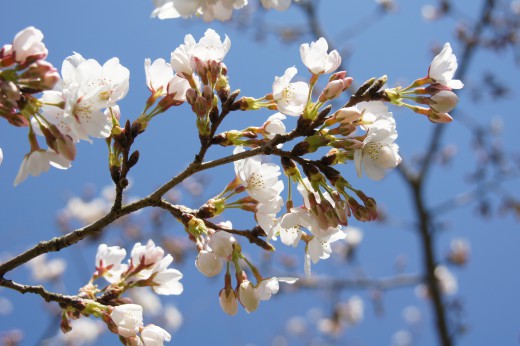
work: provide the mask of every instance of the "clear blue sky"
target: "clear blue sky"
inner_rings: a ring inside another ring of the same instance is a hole
[[[115,56],[131,71],[130,92],[120,104],[124,119],[135,119],[149,94],[144,83],[143,59],[169,58],[170,54],[183,40],[185,34],[192,33],[197,40],[209,26],[231,38],[232,48],[226,58],[232,89],[240,88],[243,95],[259,97],[269,92],[275,75],[281,75],[286,68],[295,65],[307,77],[299,56],[299,44],[312,41],[312,37],[304,36],[295,44],[286,44],[271,36],[256,43],[253,30],[238,30],[235,25],[207,24],[199,20],[151,20],[152,1],[95,0],[84,2],[29,0],[4,4],[0,24],[1,44],[9,42],[19,30],[32,25],[43,31],[51,62],[59,68],[63,59],[74,52],[101,62]],[[469,267],[453,270],[459,279],[459,293],[465,308],[464,317],[469,326],[469,334],[460,340],[460,345],[510,345],[518,342],[520,313],[518,295],[519,281],[517,264],[520,260],[518,224],[511,215],[497,215],[489,220],[477,217],[474,206],[447,213],[442,219],[447,226],[437,245],[439,257],[446,252],[451,239],[461,236],[470,240],[472,251]],[[365,19],[377,7],[373,1],[322,0],[319,15],[325,29],[338,46],[353,53],[347,62],[348,73],[359,83],[370,77],[388,74],[390,87],[424,76],[432,57],[429,47],[453,40],[455,21],[449,19],[427,24],[420,16],[421,7],[431,1],[400,1],[399,10],[368,26]],[[7,258],[38,242],[60,234],[55,222],[56,211],[63,207],[68,197],[81,194],[87,184],[94,184],[101,188],[112,183],[105,165],[106,148],[103,141],[79,144],[77,159],[69,171],[53,170],[37,178],[30,178],[15,189],[11,186],[22,159],[28,148],[25,129],[12,128],[4,122],[0,128],[0,145],[4,153],[4,161],[0,168],[1,213],[3,242],[0,246],[0,258]],[[290,317],[306,314],[311,307],[330,309],[324,292],[304,292],[280,295],[261,305],[258,311],[249,315],[242,311],[233,318],[220,311],[217,296],[223,279],[208,280],[197,272],[190,259],[180,268],[185,274],[183,295],[164,300],[176,304],[184,315],[184,325],[173,336],[172,344],[265,345],[284,330],[284,323]],[[182,169],[198,148],[193,114],[185,106],[156,118],[136,144],[141,153],[141,160],[131,175],[133,182],[132,194],[143,196]],[[504,148],[518,148],[517,130],[520,125],[514,89],[506,100],[494,103],[486,94],[482,101],[474,101],[469,90],[478,87],[485,71],[493,71],[505,83],[516,83],[518,72],[511,53],[507,51],[500,54],[478,53],[465,81],[466,87],[460,94],[460,108],[483,125],[498,116],[504,121]],[[415,296],[412,288],[388,292],[384,298],[385,316],[376,316],[368,299],[370,292],[357,291],[365,300],[365,319],[362,324],[347,331],[341,344],[346,340],[355,345],[389,345],[393,333],[406,325],[400,314],[405,306],[414,305],[420,308],[424,316],[417,345],[434,345],[428,304]],[[396,226],[362,225],[365,236],[360,252],[359,260],[368,276],[389,276],[394,273],[393,262],[398,255],[405,254],[408,263],[407,272],[415,272],[420,269],[417,235]],[[448,129],[445,144],[457,146],[457,154],[451,165],[433,170],[434,177],[428,186],[429,202],[435,204],[468,189],[467,173],[476,166],[468,132],[459,122],[453,122]],[[50,324],[40,297],[25,296],[2,289],[0,293],[15,305],[12,314],[0,317],[0,332],[18,327],[27,332],[23,344],[32,345]],[[411,214],[407,192],[394,172],[380,183],[354,177],[353,167],[346,167],[347,176],[400,220],[410,220]],[[401,152],[405,160],[412,160],[425,146],[424,137],[434,126],[416,115],[399,109],[395,111]],[[73,294],[89,276],[74,260],[74,247],[57,254],[70,260],[64,287],[55,288]],[[242,128],[248,125],[261,125],[270,113],[239,112],[230,116],[225,128]],[[211,178],[207,196],[219,191],[232,177],[233,170],[229,165]],[[267,23],[302,20],[300,12],[295,10],[282,13],[270,12],[265,17]],[[80,255],[93,270],[95,248],[85,245]],[[26,269],[21,268],[8,275],[22,282],[31,282]],[[480,1],[465,4],[467,18],[475,18]],[[119,236],[116,229],[110,229],[103,240],[116,242]],[[324,261],[313,268],[316,273],[327,273],[331,270]],[[518,180],[505,185],[511,191],[520,191]],[[297,254],[299,272],[303,273],[302,248]],[[347,28],[366,26],[352,38]],[[252,224],[238,219],[235,225],[246,228]],[[115,335],[103,340],[106,345],[115,343]],[[179,226],[169,230],[185,236]],[[453,44],[455,53],[460,54],[459,46]],[[344,292],[341,296],[348,298],[353,292]]]

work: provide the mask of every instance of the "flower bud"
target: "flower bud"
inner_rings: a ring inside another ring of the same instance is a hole
[[[200,272],[206,276],[211,277],[218,275],[222,269],[222,264],[220,259],[213,252],[209,252],[205,250],[201,250],[199,253],[195,262],[196,267]]]
[[[438,123],[448,123],[452,121],[453,119],[450,115],[446,113],[442,113],[430,112],[429,116],[428,114],[428,118],[431,122]]]
[[[236,294],[234,290],[232,289],[227,289],[225,288],[220,291],[219,295],[219,299],[220,305],[222,309],[226,314],[230,315],[234,315],[236,314],[238,310],[238,306]]]
[[[444,90],[434,94],[430,99],[429,102],[430,107],[438,113],[447,113],[454,109],[458,102],[458,98],[456,94],[450,91]]]
[[[250,281],[246,279],[240,285],[238,289],[238,296],[241,303],[245,309],[248,313],[255,311],[258,307],[259,303],[259,298],[255,289],[253,285]]]
[[[358,120],[362,117],[362,114],[357,107],[348,107],[346,108],[342,108],[335,112],[333,116],[337,121],[338,122],[340,122],[344,124],[348,124]]]

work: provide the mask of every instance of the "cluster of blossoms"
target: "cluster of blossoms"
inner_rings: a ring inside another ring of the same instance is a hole
[[[438,123],[444,123],[452,121],[452,117],[447,113],[454,109],[458,102],[458,97],[452,90],[457,89],[461,89],[464,85],[461,81],[453,78],[458,66],[456,58],[449,43],[445,43],[440,53],[434,57],[429,67],[427,76],[416,80],[409,86],[405,88],[398,88],[386,90],[386,93],[391,102],[400,106],[405,106],[417,113],[427,116],[430,121]],[[417,103],[428,105],[428,108],[407,104],[406,100],[411,100]],[[430,84],[426,87],[421,87],[428,84]]]
[[[43,34],[33,27],[29,27],[16,34],[12,45],[5,45],[0,52],[0,115],[16,126],[29,126],[30,151],[24,158],[14,184],[17,185],[31,175],[36,176],[53,166],[62,169],[69,168],[76,155],[75,144],[81,140],[90,141],[90,137],[106,138],[110,136],[113,126],[117,122],[119,111],[116,103],[126,95],[129,87],[129,71],[119,64],[118,58],[111,59],[102,66],[96,61],[91,59],[87,60],[77,53],[65,59],[62,66],[61,78],[54,67],[44,60],[47,55],[47,50],[42,42]],[[40,147],[36,135],[44,136],[49,148],[45,150]],[[32,95],[43,92],[42,98],[38,99]]]
[[[123,190],[129,185],[126,175],[139,158],[139,151],[129,152],[135,137],[144,132],[155,116],[186,102],[194,113],[201,147],[192,167],[200,167],[206,152],[211,145],[231,146],[235,149],[226,162],[234,162],[235,177],[221,193],[196,210],[170,205],[168,209],[185,227],[198,252],[195,264],[199,271],[209,277],[219,275],[225,266],[224,286],[219,295],[221,307],[227,314],[236,315],[240,302],[248,313],[256,310],[261,300],[268,300],[279,291],[279,282],[294,283],[298,279],[286,277],[264,277],[244,254],[236,236],[244,236],[267,251],[274,251],[273,243],[280,238],[282,244],[293,248],[304,242],[304,272],[310,276],[312,264],[331,257],[331,244],[349,237],[346,227],[351,216],[362,222],[376,220],[377,210],[375,200],[350,184],[335,167],[352,160],[357,173],[379,181],[402,161],[398,151],[396,121],[384,102],[407,107],[435,122],[451,121],[449,114],[458,100],[452,89],[462,88],[462,82],[453,79],[457,63],[448,43],[434,59],[426,76],[406,88],[383,89],[387,77],[369,79],[352,96],[349,102],[331,114],[332,103],[351,87],[353,80],[345,71],[338,71],[342,59],[336,50],[330,51],[324,38],[300,47],[301,60],[311,75],[308,81],[292,81],[298,72],[296,67],[289,67],[282,76],[274,78],[271,92],[260,98],[244,97],[237,100],[239,91],[232,92],[228,80],[228,69],[223,61],[232,44],[227,35],[223,40],[214,30],[208,29],[198,43],[191,34],[171,54],[169,64],[165,59],[145,60],[146,85],[151,93],[140,116],[121,127],[118,103],[129,89],[129,71],[114,57],[102,65],[76,53],[63,61],[61,77],[52,69],[53,82],[39,87],[20,87],[26,80],[17,73],[43,59],[47,53],[41,41],[43,34],[31,27],[17,35],[11,47],[4,47],[0,53],[1,66],[25,66],[21,68],[2,70],[0,76],[0,114],[16,126],[28,126],[31,151],[24,160],[14,184],[23,181],[29,174],[37,175],[53,166],[67,168],[76,155],[75,144],[81,140],[91,141],[90,137],[105,138],[109,148],[110,173],[116,185],[114,203],[98,203],[100,211],[121,209]],[[63,313],[62,330],[70,330],[70,318],[93,314],[99,317],[128,345],[160,345],[171,338],[165,330],[153,325],[143,326],[142,307],[120,297],[124,292],[135,287],[150,286],[155,293],[163,295],[181,294],[183,288],[179,281],[182,275],[179,271],[168,267],[174,259],[150,240],[146,245],[137,243],[132,250],[128,263],[121,263],[127,254],[123,248],[100,245],[96,257],[96,271],[88,284],[81,289],[79,297],[89,303],[83,309],[68,306]],[[159,2],[182,17],[198,13],[210,16],[224,16],[218,9],[245,6],[245,1],[175,1]],[[232,111],[251,111],[261,109],[275,110],[261,126],[216,133],[222,121]],[[233,207],[253,213],[258,226],[250,231],[233,230],[230,222],[215,224],[210,220]],[[286,116],[297,119],[296,129],[288,132],[284,123]],[[281,166],[263,159],[262,153],[280,157]],[[36,139],[37,134],[44,136],[49,148],[41,150]],[[320,78],[330,75],[321,91],[314,97]],[[93,282],[102,277],[110,284],[101,289]],[[287,197],[281,196],[285,188],[282,172],[288,177]],[[407,104],[408,99],[431,107],[424,108]],[[293,141],[300,140],[289,150],[282,149]],[[44,92],[39,100],[32,96],[33,92]],[[248,195],[235,200],[231,198],[244,192]],[[92,215],[74,215],[87,221]],[[234,268],[236,282],[233,286],[231,272]],[[10,92],[18,87],[18,95]]]
[[[126,250],[116,246],[109,247],[105,244],[99,245],[96,257],[96,270],[88,284],[81,288],[79,296],[84,303],[83,309],[68,308],[63,311],[61,325],[62,331],[66,333],[72,329],[71,318],[76,319],[83,315],[91,315],[101,317],[111,331],[119,335],[124,345],[163,345],[164,341],[170,341],[171,337],[167,331],[153,324],[143,326],[143,309],[141,305],[135,304],[128,298],[121,297],[126,291],[136,287],[144,287],[149,286],[158,295],[178,295],[182,293],[183,287],[179,281],[183,275],[177,270],[169,267],[173,260],[172,256],[168,254],[165,257],[164,250],[160,247],[155,245],[150,239],[145,246],[137,242],[131,251],[130,258],[127,263],[121,263],[126,256]],[[102,288],[93,282],[102,277],[110,284]]]
[[[248,4],[248,0],[152,0],[155,7],[151,17],[157,17],[160,19],[181,18],[186,18],[194,16],[199,16],[208,22],[215,20],[224,21],[230,20],[232,16],[233,10],[241,9]],[[285,11],[291,4],[292,0],[261,0],[263,7],[267,9],[275,9],[279,11]]]

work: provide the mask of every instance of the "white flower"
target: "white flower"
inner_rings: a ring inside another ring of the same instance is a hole
[[[224,231],[218,231],[213,234],[209,240],[208,245],[211,249],[214,254],[218,256],[227,260],[231,259],[233,248],[233,244],[235,244],[236,240],[232,234]]]
[[[67,267],[67,264],[64,259],[60,258],[56,258],[51,260],[47,260],[46,254],[43,254],[26,263],[31,269],[31,274],[34,279],[41,282],[47,281],[54,280],[58,278],[63,274]]]
[[[316,41],[311,43],[310,46],[306,43],[300,46],[300,52],[301,58],[304,64],[312,74],[327,74],[336,70],[341,63],[341,57],[336,49],[327,54],[328,45],[325,39],[322,37]]]
[[[256,310],[259,304],[259,298],[256,290],[251,282],[247,280],[243,280],[238,289],[238,296],[241,303],[245,309],[248,313],[252,312]]]
[[[283,11],[287,9],[291,4],[291,0],[261,0],[262,4],[264,8],[269,9],[273,8],[279,11]]]
[[[97,251],[96,258],[96,269],[99,275],[103,276],[108,282],[113,283],[119,280],[121,273],[127,269],[127,265],[122,265],[121,262],[126,256],[126,250],[116,246],[109,247],[105,244],[100,244]]]
[[[304,82],[300,82],[290,83],[291,79],[296,75],[297,70],[294,66],[287,69],[282,77],[275,77],[275,80],[273,84],[273,97],[279,111],[285,115],[296,116],[300,116],[304,109],[308,100],[309,88],[308,84]]]
[[[398,153],[398,146],[394,142],[397,137],[396,125],[391,113],[381,116],[371,125],[363,142],[363,147],[354,151],[354,160],[358,176],[361,177],[363,168],[368,177],[374,180],[380,180],[384,177],[386,169],[394,168],[401,162],[401,158]]]
[[[238,307],[237,298],[234,290],[230,289],[229,290],[229,291],[224,288],[220,291],[219,295],[219,299],[220,305],[223,311],[229,315],[234,315],[238,312]]]
[[[160,89],[162,91],[161,95],[167,94],[168,84],[174,75],[173,71],[170,64],[166,63],[164,59],[160,58],[151,63],[151,60],[147,58],[145,61],[145,65],[146,84],[150,91],[155,92]]]
[[[177,18],[182,17],[186,18],[195,15],[201,15],[206,22],[216,19],[222,21],[230,20],[234,9],[239,9],[247,5],[247,0],[165,0],[154,0],[154,4],[156,8],[152,13],[152,17],[157,17],[161,19]]]
[[[283,205],[283,200],[281,196],[276,196],[275,198],[267,202],[258,203],[256,207],[255,214],[255,218],[259,226],[266,232],[267,236],[267,242],[271,239],[276,240],[275,236],[276,236],[277,231],[273,229],[277,221],[277,214],[281,209]]]
[[[183,275],[180,271],[172,268],[168,268],[159,271],[154,275],[152,288],[157,294],[164,295],[180,295],[183,291],[183,285],[179,282]]]
[[[290,284],[294,283],[299,279],[290,277],[273,277],[271,278],[262,280],[256,287],[257,294],[260,300],[269,300],[273,294],[276,294],[279,290],[279,282],[284,282]]]
[[[80,55],[76,53],[64,60],[62,67],[62,82],[57,91],[48,93],[49,100],[44,100],[49,104],[42,109],[43,116],[50,122],[58,126],[61,132],[70,136],[74,141],[85,140],[90,141],[89,137],[105,138],[110,136],[112,127],[112,118],[105,115],[102,109],[115,106],[117,101],[121,100],[129,90],[129,70],[119,64],[118,58],[109,59],[103,66],[93,59],[86,60]],[[54,104],[65,103],[64,108],[57,108]]]
[[[131,262],[133,267],[137,267],[141,265],[147,268],[152,268],[156,266],[163,258],[164,254],[164,250],[160,247],[155,245],[155,243],[150,239],[145,246],[139,242],[135,244],[131,252]]]
[[[279,165],[271,163],[262,163],[259,156],[234,161],[235,172],[241,183],[246,189],[249,195],[259,202],[269,202],[279,196],[284,187],[283,182],[277,178],[281,174]],[[245,150],[240,146],[237,146],[233,153],[237,154]]]
[[[341,319],[345,321],[348,325],[355,325],[362,321],[364,314],[364,303],[360,296],[352,296],[348,301],[339,305],[338,310]]]
[[[145,346],[163,346],[165,341],[169,342],[171,339],[171,335],[165,330],[155,325],[151,324],[144,327],[141,332],[141,339]]]
[[[190,87],[189,81],[185,79],[176,74],[168,83],[167,88],[167,92],[169,95],[173,95],[173,99],[177,101],[182,101],[182,102],[186,101],[186,92]]]
[[[172,67],[177,73],[181,74],[192,75],[193,71],[191,63],[192,52],[193,48],[196,44],[196,42],[192,35],[189,34],[185,36],[184,43],[175,49],[171,54],[171,58],[170,63]]]
[[[449,43],[445,43],[445,44],[441,52],[436,56],[434,58],[429,68],[428,73],[428,77],[432,79],[435,83],[439,83],[448,87],[452,89],[460,89],[464,86],[462,82],[458,80],[453,79],[456,70],[458,66],[456,56],[453,54],[452,49]]]
[[[70,161],[55,152],[51,150],[46,151],[40,149],[32,152],[26,155],[25,156],[14,182],[14,186],[16,186],[23,181],[30,175],[35,177],[39,175],[43,172],[47,172],[51,166],[61,169],[65,169],[70,168]]]
[[[266,132],[265,135],[266,138],[270,139],[274,138],[276,134],[284,135],[286,132],[286,128],[283,122],[286,118],[283,114],[278,112],[270,116],[262,126]]]
[[[15,55],[15,59],[19,64],[24,64],[28,58],[38,59],[44,59],[47,55],[48,51],[42,41],[44,36],[42,32],[32,26],[30,26],[17,33],[13,41],[12,46],[12,50]]]
[[[1,148],[0,149],[0,165],[2,163],[3,159],[3,152]]]
[[[219,35],[212,29],[207,29],[203,37],[199,41],[193,48],[192,52],[192,56],[197,58],[203,61],[214,61],[221,62],[224,58],[229,50],[231,46],[231,41],[226,34],[224,41],[221,41],[220,35]]]
[[[139,331],[139,329],[143,324],[143,315],[142,317],[143,310],[141,306],[136,304],[125,304],[114,307],[113,311],[110,314],[112,321],[117,325],[118,329],[118,334],[126,338],[136,336]]]
[[[443,294],[452,295],[456,293],[458,289],[458,285],[456,277],[450,272],[448,268],[442,265],[440,265],[435,268],[435,276],[438,281],[441,290]]]
[[[221,272],[222,268],[222,263],[219,257],[215,253],[206,251],[207,250],[201,250],[198,255],[196,259],[195,264],[198,270],[203,274],[209,277],[212,277],[217,275]]]

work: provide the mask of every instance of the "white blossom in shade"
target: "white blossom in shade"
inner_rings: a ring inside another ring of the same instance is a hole
[[[282,216],[278,224],[278,231],[281,240],[284,245],[296,247],[298,245],[303,233],[300,227],[300,225],[308,223],[304,219],[307,213],[307,211],[302,208],[292,208],[290,212]]]
[[[278,293],[279,289],[279,282],[284,282],[290,284],[294,283],[299,279],[290,277],[274,277],[262,280],[257,286],[256,289],[259,300],[269,300],[273,294]]]
[[[364,312],[364,303],[360,296],[353,296],[345,302],[339,304],[338,311],[341,319],[345,321],[348,325],[355,325],[359,323],[363,320]]]
[[[309,87],[307,83],[301,82],[289,83],[298,71],[294,66],[287,69],[282,77],[277,77],[276,75],[273,85],[273,98],[277,105],[278,111],[286,115],[295,116],[300,116],[305,108],[309,95]]]
[[[206,251],[207,250],[201,250],[198,255],[196,259],[195,264],[197,268],[200,272],[206,276],[211,277],[218,275],[222,269],[222,263],[219,257],[215,253]]]
[[[376,180],[380,180],[384,177],[386,169],[395,168],[402,160],[398,153],[398,145],[393,142],[397,139],[397,134],[395,121],[391,113],[381,116],[372,124],[367,133],[366,137],[363,141],[363,147],[354,151],[354,160],[358,176],[361,177],[363,169],[369,178]]]
[[[398,330],[394,334],[393,333],[391,346],[412,346],[413,344],[413,336],[410,331],[406,330]]]
[[[141,331],[141,339],[145,346],[160,346],[164,345],[164,341],[169,342],[171,339],[171,335],[165,330],[155,325],[151,324],[144,327]]]
[[[0,297],[0,317],[1,315],[5,316],[10,314],[13,310],[13,305],[10,300],[6,299],[8,298]]]
[[[115,307],[110,314],[111,319],[115,323],[118,328],[118,334],[126,338],[136,336],[140,329],[143,325],[143,310],[141,306],[136,304],[124,304]]]
[[[403,318],[407,324],[413,325],[417,325],[421,320],[422,319],[422,315],[421,310],[417,307],[412,305],[404,308],[402,313],[403,317]]]
[[[458,102],[458,98],[456,94],[451,91],[446,90],[442,90],[430,96],[429,103],[430,107],[437,113],[447,113],[454,109]]]
[[[435,277],[437,278],[440,288],[443,293],[448,295],[452,295],[456,293],[458,289],[458,285],[456,277],[451,273],[447,267],[440,265],[435,268]]]
[[[291,4],[291,0],[261,0],[261,2],[264,7],[264,8],[269,9],[273,8],[279,11],[283,11],[287,9]]]
[[[238,312],[238,308],[237,297],[235,291],[231,289],[227,290],[225,288],[220,291],[219,296],[219,302],[222,309],[226,314],[230,315],[234,315]]]
[[[470,253],[470,244],[466,239],[459,238],[451,240],[450,245],[450,250],[447,257],[450,262],[454,264],[461,265],[465,264],[468,261]]]
[[[200,5],[203,0],[153,0],[154,6],[156,7],[152,13],[152,17],[157,17],[160,19],[167,19],[183,17],[188,17],[195,14]]]
[[[158,296],[152,292],[149,288],[145,287],[134,287],[129,291],[129,296],[132,300],[132,302],[139,305],[143,307],[144,313],[149,315],[156,316],[161,312],[162,308],[162,304]]]
[[[229,50],[231,46],[231,41],[226,34],[224,41],[221,41],[220,35],[216,33],[213,29],[207,29],[203,37],[199,41],[193,48],[192,52],[192,56],[197,58],[203,61],[214,61],[221,62],[224,58]]]
[[[170,63],[173,69],[179,74],[193,75],[193,71],[191,61],[193,47],[197,44],[191,33],[185,36],[184,43],[175,49],[171,54],[171,58]]]
[[[266,134],[265,135],[266,138],[270,139],[274,138],[276,134],[284,135],[286,132],[286,128],[283,122],[286,118],[283,114],[278,112],[270,116],[263,125]]]
[[[43,172],[47,172],[51,166],[60,169],[65,169],[70,168],[71,165],[69,160],[62,156],[51,150],[46,150],[38,149],[26,155],[25,156],[14,182],[14,186],[16,186],[23,181],[30,175],[35,177],[40,175]]]
[[[235,238],[232,234],[225,231],[218,231],[213,234],[209,240],[208,245],[211,249],[214,254],[220,257],[229,261],[231,258],[233,250],[233,246],[236,242]]]
[[[351,226],[347,226],[346,229],[346,237],[345,239],[348,245],[352,247],[358,247],[361,242],[363,238],[363,232],[359,228]]]
[[[247,5],[248,1],[246,0],[154,0],[155,9],[152,13],[152,17],[157,17],[160,19],[166,19],[183,17],[184,18],[190,17],[194,15],[201,16],[207,22],[215,20],[225,21],[230,19],[234,9],[239,9]]]
[[[48,53],[47,49],[42,41],[44,36],[42,32],[32,26],[30,26],[17,33],[13,39],[12,48],[16,61],[21,64],[25,63],[27,59],[32,58],[35,60],[38,59],[44,59]]]
[[[241,183],[246,189],[249,195],[259,202],[267,202],[271,201],[280,195],[284,187],[283,182],[278,179],[280,172],[280,168],[278,165],[271,163],[262,163],[259,156],[256,156],[236,161],[234,163],[235,172]],[[243,147],[237,146],[234,150],[234,155],[244,151]]]
[[[175,331],[179,329],[183,323],[183,316],[179,310],[178,308],[173,305],[169,304],[163,309],[164,311],[163,318],[165,322],[166,327],[170,330]]]
[[[76,320],[71,320],[72,330],[64,334],[60,331],[54,339],[59,340],[60,344],[79,346],[85,345],[89,345],[94,344],[98,337],[102,333],[104,326],[100,321],[87,318],[81,318]]]
[[[322,37],[316,41],[311,43],[310,45],[306,43],[300,46],[300,52],[301,58],[304,64],[312,74],[328,74],[336,70],[341,63],[341,57],[336,49],[328,53],[328,45],[325,39]]]
[[[169,82],[167,86],[167,93],[170,95],[174,95],[173,98],[174,100],[183,102],[186,101],[186,92],[190,87],[188,80],[179,76],[180,75],[175,75]]]
[[[453,79],[455,73],[458,66],[456,57],[453,53],[452,49],[449,43],[445,43],[444,47],[440,53],[434,57],[428,71],[428,77],[432,79],[436,83],[444,85],[452,89],[460,89],[465,85],[459,80]]]
[[[73,197],[68,200],[66,205],[62,212],[63,216],[69,219],[73,218],[79,220],[83,224],[89,224],[96,221],[107,213],[110,209],[112,205],[106,200],[102,198],[95,198],[87,202],[82,199],[78,197]]]
[[[27,262],[28,267],[31,269],[31,275],[34,280],[41,282],[49,281],[58,279],[64,272],[67,268],[67,264],[65,260],[61,258],[57,258],[48,260],[46,254],[43,254]]]
[[[241,303],[245,309],[248,313],[255,311],[258,307],[259,303],[259,298],[256,290],[252,283],[247,280],[243,280],[238,289],[238,296]]]
[[[170,81],[174,75],[171,65],[161,58],[156,60],[152,63],[150,59],[146,58],[144,63],[145,68],[146,84],[150,91],[155,92],[160,90],[162,91],[161,95],[165,95],[168,90],[168,85]]]

